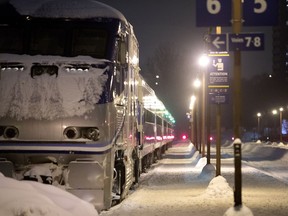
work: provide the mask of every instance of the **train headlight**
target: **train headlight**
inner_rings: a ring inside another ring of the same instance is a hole
[[[68,139],[77,139],[81,137],[81,134],[79,129],[75,127],[67,127],[66,129],[65,127],[64,134]]]
[[[15,138],[17,138],[19,136],[19,132],[17,128],[13,126],[8,126],[4,128],[3,134],[4,138],[10,139]]]
[[[90,128],[88,128],[85,130],[84,137],[85,138],[95,141],[99,140],[100,136],[99,129],[94,127]]]

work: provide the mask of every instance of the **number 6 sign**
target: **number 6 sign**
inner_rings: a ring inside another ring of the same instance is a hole
[[[196,24],[198,27],[213,26],[229,26],[233,23],[231,22],[232,16],[232,4],[233,0],[196,0]],[[276,25],[277,23],[278,6],[279,0],[243,0],[243,26],[261,26]]]

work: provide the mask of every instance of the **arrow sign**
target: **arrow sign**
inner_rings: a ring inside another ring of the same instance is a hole
[[[264,50],[264,34],[262,33],[250,33],[236,34],[232,34],[226,33],[228,34],[211,34],[210,36],[210,40],[211,42],[209,47],[212,52],[233,51],[239,50],[242,51],[259,51]]]
[[[211,50],[216,51],[226,51],[227,49],[227,35],[225,34],[219,34],[215,35],[217,34],[212,34],[210,35],[211,45]]]
[[[220,49],[220,45],[223,45],[227,42],[224,40],[220,40],[220,36],[216,37],[212,42],[212,44],[218,49]]]

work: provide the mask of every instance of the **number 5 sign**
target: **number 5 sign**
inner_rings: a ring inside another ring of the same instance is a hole
[[[233,0],[196,0],[196,24],[198,27],[215,26],[230,26],[232,17],[232,4]],[[243,8],[243,26],[258,26],[273,25],[277,24],[277,19],[279,0],[242,0]]]

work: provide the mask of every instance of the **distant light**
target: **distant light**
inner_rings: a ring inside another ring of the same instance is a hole
[[[260,112],[258,112],[257,115],[257,117],[261,117],[262,116]]]
[[[280,107],[279,110],[281,112],[284,110],[283,107]]]
[[[276,109],[274,109],[273,111],[272,109],[272,114],[275,115],[278,113]]]
[[[193,85],[195,88],[199,88],[201,85],[201,81],[199,79],[195,79],[193,83]]]
[[[191,110],[193,110],[195,104],[196,98],[195,94],[194,96],[193,94],[191,97],[189,108]]]
[[[213,141],[213,137],[211,135],[209,139],[211,140],[209,141]]]
[[[156,79],[160,78],[159,77],[159,75],[156,75]]]
[[[187,136],[186,135],[182,135],[182,140],[186,140],[187,138]]]
[[[199,59],[199,62],[198,62],[200,66],[205,67],[208,65],[209,61],[209,59],[207,55],[203,54]]]
[[[272,78],[272,74],[268,74],[270,75],[267,77]]]

